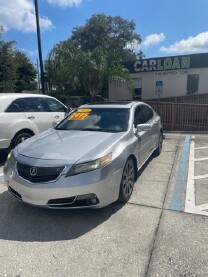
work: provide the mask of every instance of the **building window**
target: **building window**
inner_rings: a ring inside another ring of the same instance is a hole
[[[134,99],[141,99],[141,88],[135,88],[134,91]]]
[[[187,95],[190,95],[198,92],[199,76],[199,74],[189,74],[187,80]]]
[[[137,78],[135,79],[134,80],[134,92],[133,99],[138,100],[140,100],[142,97],[142,80],[141,78]]]

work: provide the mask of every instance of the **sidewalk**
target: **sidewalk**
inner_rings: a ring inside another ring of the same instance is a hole
[[[190,147],[184,148],[181,141],[181,148],[176,156],[175,167],[173,168],[165,201],[164,208],[162,212],[158,230],[155,237],[155,241],[149,266],[148,272],[146,276],[151,277],[208,277],[208,251],[207,247],[208,243],[208,135],[188,135],[182,138],[184,145],[188,145],[185,141],[190,139]],[[182,204],[175,206],[177,211],[171,210],[171,202],[174,198],[174,194],[179,198],[174,201]],[[183,152],[183,149],[188,149],[187,157]],[[180,170],[187,168],[183,173],[180,177]],[[179,187],[176,187],[178,182]]]

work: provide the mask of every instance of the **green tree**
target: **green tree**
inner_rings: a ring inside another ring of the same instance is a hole
[[[16,81],[15,83],[16,87],[16,91],[20,92],[24,90],[33,90],[37,89],[36,72],[37,74],[36,69],[32,63],[26,55],[22,52],[16,50],[14,54],[15,56],[15,60],[17,64],[16,75]]]
[[[75,27],[72,32],[71,40],[77,47],[84,51],[91,51],[98,47],[102,47],[107,55],[108,63],[110,63],[113,61],[119,61],[124,60],[135,59],[137,53],[134,52],[135,47],[141,43],[141,38],[139,34],[135,32],[135,25],[134,21],[129,21],[119,16],[107,16],[103,13],[94,15],[88,20],[87,20],[85,25],[80,27]]]
[[[94,50],[86,52],[82,51],[79,67],[79,79],[81,82],[83,87],[88,89],[89,93],[91,97],[95,97],[101,91],[103,84],[104,77],[107,71],[107,65],[106,56],[102,48],[98,47],[94,49]]]
[[[89,19],[83,27],[77,27],[73,29],[72,36],[68,40],[57,43],[49,53],[46,65],[50,87],[54,87],[58,91],[62,93],[70,92],[71,95],[74,91],[79,92],[83,95],[90,94],[93,98],[98,94],[106,95],[108,90],[108,80],[114,76],[123,80],[132,88],[132,81],[128,72],[120,63],[120,61],[128,59],[135,59],[137,55],[134,50],[135,45],[137,45],[141,43],[140,35],[135,32],[135,23],[124,19],[118,16],[114,17],[101,14],[96,14]]]
[[[70,40],[66,40],[56,44],[49,53],[48,58],[45,64],[46,72],[47,70],[48,80],[51,88],[55,87],[59,92],[64,92],[68,86],[73,89],[77,89],[79,85],[78,81],[79,77],[79,65],[82,53],[81,50],[77,49],[74,45]]]
[[[5,92],[14,92],[15,88],[16,72],[16,62],[14,58],[14,48],[15,42],[13,41],[8,42],[4,42],[2,38],[3,36],[4,31],[3,27],[0,27],[0,93]]]
[[[32,90],[37,88],[37,84],[35,80],[36,78],[36,70],[34,66],[25,54],[15,49],[15,42],[13,41],[6,42],[2,40],[4,32],[3,27],[0,27],[0,92],[20,92],[23,90]]]
[[[79,91],[77,90],[82,90],[82,94],[89,94],[93,97],[97,95],[102,86],[102,81],[105,74],[107,68],[106,57],[102,48],[96,48],[92,51],[83,51],[74,46],[74,44],[69,40],[56,44],[50,52],[46,63],[46,67],[51,88],[52,87],[56,87],[57,90],[61,92],[65,92],[69,89]]]
[[[45,66],[47,71],[48,76],[48,80],[51,88],[55,88],[59,92],[63,94],[73,94],[72,91],[81,91],[81,95],[91,95],[91,97],[95,97],[97,94],[101,94],[103,88],[108,89],[107,83],[109,79],[113,80],[113,77],[118,77],[125,81],[130,88],[132,87],[132,80],[128,71],[119,63],[115,63],[109,66],[107,62],[107,58],[104,51],[102,47],[98,47],[91,51],[82,51],[74,46],[72,42],[69,40],[55,45],[49,54],[48,59]]]

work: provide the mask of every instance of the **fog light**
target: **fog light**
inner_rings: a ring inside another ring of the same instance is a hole
[[[92,198],[91,200],[90,198],[90,202],[93,204],[97,204],[97,202],[98,202],[96,198]]]

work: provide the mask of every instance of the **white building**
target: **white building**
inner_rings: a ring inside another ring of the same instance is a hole
[[[126,61],[122,63],[130,72],[134,82],[134,92],[130,91],[123,81],[119,79],[115,81],[110,82],[109,91],[109,101],[140,99],[148,99],[168,97],[173,97],[189,95],[197,93],[208,93],[208,53],[203,54],[196,54],[176,56],[144,59],[133,61]]]

